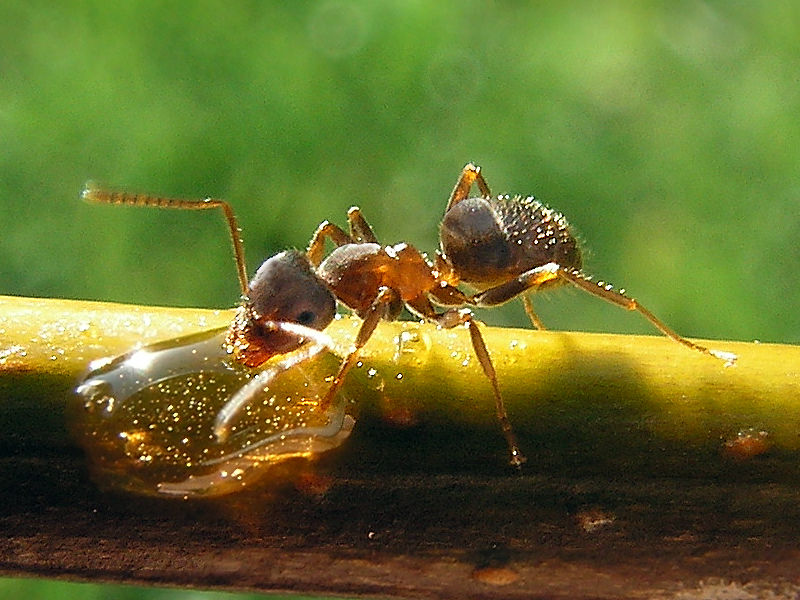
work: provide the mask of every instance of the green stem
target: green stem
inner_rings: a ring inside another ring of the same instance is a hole
[[[759,460],[771,470],[795,472],[800,454],[800,347],[734,342],[710,342],[710,346],[739,355],[734,367],[657,336],[606,335],[482,327],[509,414],[525,452],[535,461],[535,469],[619,469],[623,472],[684,469],[714,472],[732,462],[767,450]],[[118,355],[136,346],[227,324],[232,311],[146,307],[64,300],[0,297],[0,424],[4,425],[3,438],[24,442],[29,436],[38,443],[63,443],[63,407],[73,400],[72,390],[79,375],[93,359]],[[344,391],[361,405],[362,417],[378,416],[380,422],[423,424],[442,432],[430,445],[449,443],[442,462],[468,460],[479,447],[478,455],[500,455],[504,449],[494,413],[490,387],[472,351],[466,330],[442,330],[425,323],[383,323],[363,350],[362,365],[350,375]],[[326,329],[338,345],[346,349],[355,337],[360,321],[344,317]]]

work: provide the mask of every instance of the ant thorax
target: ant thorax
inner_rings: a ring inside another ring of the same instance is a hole
[[[335,248],[319,267],[317,272],[320,278],[325,281],[340,302],[360,314],[369,309],[382,288],[393,289],[397,294],[398,302],[390,306],[387,317],[393,318],[400,312],[403,303],[423,296],[437,284],[431,271],[431,267],[422,254],[412,246],[402,243],[391,246],[382,246],[376,243],[357,243],[343,245]]]
[[[445,214],[440,226],[441,249],[444,257],[462,281],[478,289],[485,289],[502,283],[522,273],[549,263],[555,263],[564,269],[577,270],[581,267],[581,253],[576,239],[563,215],[547,207],[533,197],[501,195],[487,198],[467,198],[451,207]]]

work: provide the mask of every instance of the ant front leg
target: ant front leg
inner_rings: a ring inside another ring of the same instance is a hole
[[[527,460],[520,449],[506,410],[499,387],[497,375],[484,340],[477,323],[470,309],[464,309],[452,308],[440,314],[436,313],[428,298],[420,298],[406,304],[410,310],[427,320],[433,322],[447,330],[463,324],[468,328],[473,349],[485,375],[490,382],[495,400],[496,414],[509,449],[512,465],[519,467]],[[456,288],[446,285],[434,291],[434,300],[444,304],[466,304],[467,298]]]
[[[379,243],[371,227],[363,216],[359,208],[353,205],[348,211],[348,220],[351,238],[358,243]]]
[[[470,190],[473,184],[477,184],[482,197],[487,198],[491,197],[491,192],[486,182],[481,173],[481,168],[469,162],[463,169],[461,174],[450,196],[445,212],[449,211],[455,204],[469,197]]]
[[[251,378],[249,382],[232,395],[216,416],[213,432],[218,441],[223,442],[229,437],[231,421],[256,397],[267,388],[275,377],[301,363],[309,360],[324,350],[334,351],[335,345],[333,341],[326,333],[293,322],[281,322],[265,321],[258,324],[265,329],[284,332],[302,339],[308,339],[311,343],[290,354],[270,367],[259,372]]]
[[[326,220],[319,225],[313,235],[306,250],[306,254],[310,262],[313,266],[318,267],[322,261],[324,254],[324,244],[326,239],[330,239],[337,247],[352,243],[354,239],[338,226]]]

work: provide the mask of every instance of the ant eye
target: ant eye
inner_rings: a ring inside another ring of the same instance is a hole
[[[314,312],[307,310],[302,312],[297,316],[296,321],[299,324],[308,326],[312,324],[315,320],[316,316]]]

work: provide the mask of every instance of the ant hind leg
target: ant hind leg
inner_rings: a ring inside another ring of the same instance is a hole
[[[542,322],[535,311],[532,301],[529,293],[523,293],[521,297],[525,310],[525,311],[534,327],[539,330],[545,330],[547,329]]]
[[[481,196],[485,198],[491,197],[491,192],[481,172],[481,168],[469,162],[463,169],[461,174],[452,192],[445,210],[445,212],[449,211],[455,204],[469,197],[470,189],[474,183],[478,186]]]
[[[724,361],[726,365],[734,365],[737,358],[735,354],[708,348],[683,337],[670,328],[647,309],[635,300],[618,291],[614,290],[611,285],[591,281],[580,272],[559,269],[558,276],[571,283],[577,287],[591,294],[628,310],[637,311],[665,336],[691,349]]]
[[[594,282],[578,271],[565,269],[554,263],[548,263],[539,267],[532,269],[505,283],[477,294],[471,298],[471,302],[478,306],[486,307],[499,305],[521,294],[532,291],[544,284],[560,279],[596,296],[623,308],[637,311],[664,335],[684,346],[724,361],[726,365],[735,363],[737,357],[732,353],[714,350],[691,341],[679,335],[634,299],[627,296],[608,285]]]
[[[502,431],[506,439],[511,457],[510,461],[512,465],[519,468],[526,460],[520,449],[506,410],[500,391],[496,373],[482,335],[470,309],[462,309],[460,312],[470,334],[473,349],[486,376],[491,383],[495,399],[497,417],[500,423]]]

